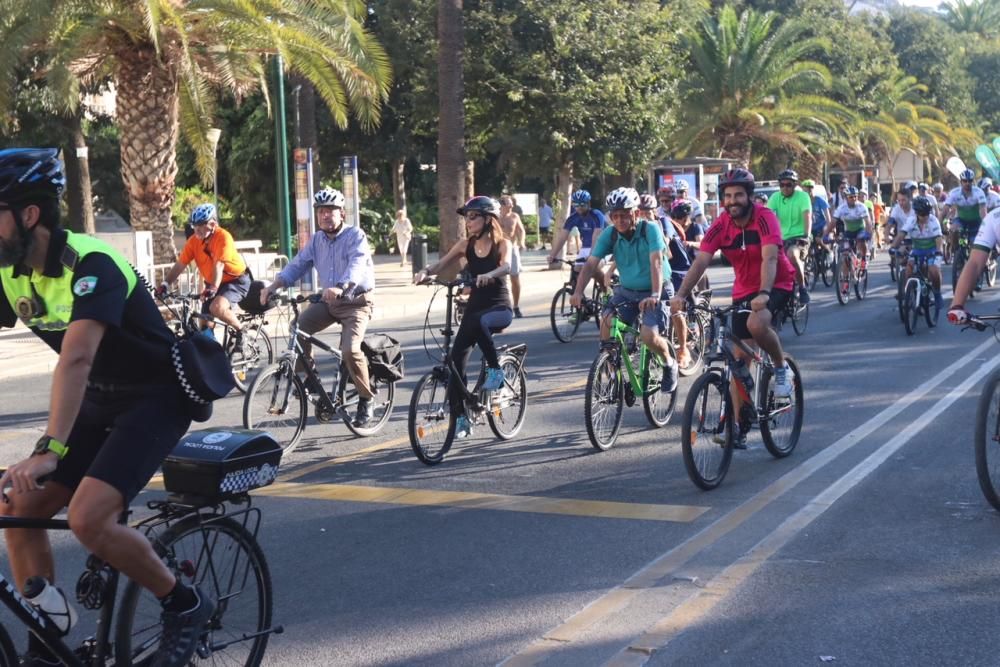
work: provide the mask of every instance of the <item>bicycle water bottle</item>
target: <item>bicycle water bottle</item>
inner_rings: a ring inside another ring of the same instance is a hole
[[[32,576],[25,582],[24,597],[35,607],[44,613],[64,636],[77,623],[77,614],[75,610],[69,603],[62,591],[47,581],[43,576]]]
[[[733,367],[734,374],[745,387],[748,395],[752,396],[754,387],[754,380],[747,364],[745,360],[741,359],[737,359]]]

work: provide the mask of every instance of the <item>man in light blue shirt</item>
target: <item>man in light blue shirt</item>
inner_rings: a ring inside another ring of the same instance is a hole
[[[540,199],[540,205],[538,211],[540,248],[544,249],[550,238],[549,236],[551,225],[554,215],[553,209],[548,204],[545,199]]]
[[[323,302],[312,304],[300,314],[299,327],[303,333],[316,334],[338,321],[342,326],[340,349],[346,366],[358,391],[359,399],[355,425],[362,426],[372,419],[373,411],[373,393],[370,387],[367,360],[361,347],[372,312],[372,294],[375,286],[373,261],[365,233],[359,227],[345,226],[343,211],[345,198],[339,191],[327,188],[316,193],[314,203],[319,230],[267,288],[261,289],[261,303],[266,304],[270,292],[293,284],[311,269],[316,269]],[[315,395],[324,390],[318,383],[307,383],[306,390]],[[311,345],[307,340],[301,340],[308,363],[313,363],[310,355]]]

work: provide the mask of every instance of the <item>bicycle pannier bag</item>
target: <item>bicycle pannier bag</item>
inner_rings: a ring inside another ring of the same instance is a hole
[[[362,350],[368,359],[369,373],[377,379],[386,382],[393,382],[403,379],[405,370],[404,357],[399,342],[388,335],[380,334],[367,334],[362,342]]]
[[[162,464],[164,487],[171,494],[202,499],[218,500],[272,484],[278,473],[282,450],[270,434],[258,430],[211,428],[187,433]]]

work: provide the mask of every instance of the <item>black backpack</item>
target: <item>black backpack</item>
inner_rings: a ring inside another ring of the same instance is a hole
[[[368,360],[369,373],[376,379],[386,382],[393,382],[403,379],[405,370],[404,356],[399,342],[388,335],[373,333],[365,336],[362,342],[362,350]]]

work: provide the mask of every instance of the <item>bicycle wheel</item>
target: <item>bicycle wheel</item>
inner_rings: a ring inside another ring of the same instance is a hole
[[[573,291],[568,287],[563,287],[554,296],[550,310],[550,322],[554,335],[560,342],[569,343],[574,337],[580,325],[581,311],[571,306],[570,301]]]
[[[892,282],[896,282],[898,279],[899,270],[898,267],[898,261],[897,256],[891,254],[889,262],[890,278]]]
[[[983,387],[979,400],[976,418],[975,441],[975,459],[977,475],[980,487],[985,498],[995,509],[1000,510],[1000,370],[990,374]]]
[[[273,363],[273,350],[270,338],[260,325],[250,325],[243,331],[242,345],[230,344],[229,356],[236,387],[241,393],[245,394],[250,384],[259,369]]]
[[[897,292],[896,299],[901,322],[905,324],[906,318],[903,307],[904,301],[904,293],[907,280],[903,271],[900,271],[897,281]]]
[[[600,352],[592,364],[588,375],[585,399],[585,419],[588,436],[593,447],[602,451],[612,448],[621,427],[623,407],[623,380],[616,352],[605,350]]]
[[[986,283],[988,286],[993,287],[996,283],[997,279],[998,265],[995,255],[995,251],[990,254],[984,271]]]
[[[728,385],[717,370],[711,370],[697,379],[690,390],[685,404],[681,428],[683,457],[688,476],[696,486],[704,490],[714,489],[722,482],[728,470],[732,455],[735,424]]]
[[[294,372],[291,362],[284,360],[263,369],[252,382],[244,399],[243,414],[243,424],[245,428],[259,429],[268,431],[283,449],[283,456],[290,454],[299,443],[308,415],[308,401],[301,381]]]
[[[834,269],[829,252],[822,252],[818,261],[818,264],[820,275],[825,286],[829,287],[834,284]]]
[[[228,517],[196,515],[183,519],[152,540],[154,549],[181,581],[196,585],[216,602],[217,610],[207,625],[198,650],[207,652],[207,660],[224,664],[255,666],[261,663],[270,635],[273,600],[271,576],[263,553],[253,535],[240,523]],[[150,592],[129,580],[122,598],[117,621],[115,647],[116,664],[134,665],[150,663],[159,645],[161,604]]]
[[[868,270],[863,268],[857,271],[854,275],[854,291],[859,301],[864,299],[866,297],[868,282]]]
[[[18,667],[21,663],[15,646],[4,626],[0,625],[0,667]]]
[[[646,416],[651,425],[658,428],[664,427],[669,421],[674,411],[677,397],[677,388],[672,392],[662,392],[663,363],[653,351],[648,349],[642,375],[645,390],[643,396],[643,405]]]
[[[801,335],[805,333],[808,324],[809,314],[809,303],[804,304],[796,299],[791,305],[792,311],[792,322],[794,331],[797,335]]]
[[[526,377],[523,368],[519,368],[517,359],[510,355],[499,358],[500,367],[504,374],[504,383],[501,388],[488,394],[490,403],[488,414],[488,421],[491,429],[496,436],[503,440],[508,440],[516,436],[525,421],[527,401],[526,386]]]
[[[426,374],[418,381],[411,398],[408,417],[408,433],[411,447],[418,460],[427,465],[434,465],[440,463],[450,448],[453,440],[455,427],[454,420],[450,418],[449,403],[447,397],[447,381],[437,378],[436,370]]]
[[[955,253],[952,268],[952,285],[953,293],[957,288],[957,283],[966,262],[966,254],[965,249],[960,245],[958,249]]]
[[[919,300],[917,294],[917,280],[912,278],[907,281],[902,304],[904,315],[904,326],[908,335],[912,335],[916,332],[916,328],[919,317]]]
[[[940,310],[937,306],[933,291],[929,283],[925,283],[925,287],[923,291],[923,304],[922,308],[926,324],[930,328],[936,327],[939,318]]]
[[[695,375],[701,371],[704,361],[704,355],[707,337],[703,320],[697,313],[689,311],[684,315],[687,336],[686,347],[690,360],[689,364],[678,369],[681,376],[686,377]],[[676,334],[676,326],[671,326],[671,339],[675,349],[680,349]]]
[[[806,286],[810,290],[814,289],[818,276],[818,268],[815,256],[814,254],[810,252],[806,259],[804,267],[805,272],[804,277]]]
[[[765,397],[764,408],[764,418],[760,420],[760,428],[763,441],[769,453],[776,458],[782,458],[791,454],[798,442],[804,415],[804,392],[797,363],[786,354],[785,361],[792,374],[793,392],[789,399],[775,399],[773,383],[774,374],[771,366],[765,366],[761,380],[764,389],[761,393]]]
[[[386,424],[390,418],[393,409],[395,396],[395,383],[380,381],[369,375],[369,382],[373,395],[374,406],[372,419],[365,424],[360,426],[354,424],[355,411],[352,409],[358,404],[358,392],[353,382],[349,378],[345,367],[341,367],[341,377],[348,377],[343,390],[344,401],[341,416],[345,425],[351,432],[360,437],[366,437],[378,433]]]
[[[850,271],[845,273],[842,260],[841,262],[839,257],[834,269],[834,284],[837,295],[838,302],[842,305],[846,305],[850,299]]]

